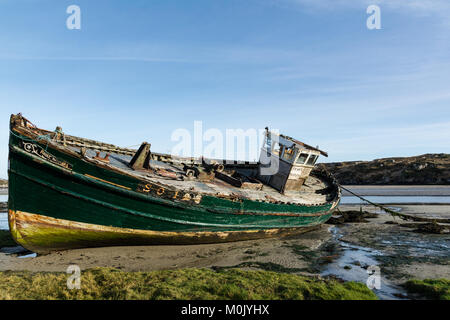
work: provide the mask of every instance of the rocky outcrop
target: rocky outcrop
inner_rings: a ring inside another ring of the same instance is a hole
[[[450,185],[450,154],[426,154],[421,156],[398,158],[388,158],[378,159],[371,161],[357,161],[333,163],[328,163],[324,164],[328,170],[334,174],[339,183],[346,185]]]

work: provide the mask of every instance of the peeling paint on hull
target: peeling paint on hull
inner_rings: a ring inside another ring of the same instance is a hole
[[[79,248],[105,246],[181,244],[197,244],[216,243],[258,239],[292,235],[306,232],[316,228],[317,226],[260,230],[251,230],[220,232],[163,232],[112,227],[77,222],[61,219],[57,219],[25,212],[9,210],[9,224],[11,233],[14,239],[18,244],[31,251],[39,253],[47,253],[53,251]]]

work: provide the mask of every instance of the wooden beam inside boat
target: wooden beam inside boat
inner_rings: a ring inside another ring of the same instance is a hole
[[[149,169],[150,167],[150,144],[146,142],[143,142],[140,147],[131,160],[129,164],[130,167],[135,170],[144,169]]]

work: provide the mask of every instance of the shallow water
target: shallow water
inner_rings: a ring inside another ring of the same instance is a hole
[[[9,229],[8,224],[8,220],[7,213],[5,212],[0,212],[0,230],[7,230]],[[0,202],[7,202],[8,200],[8,198],[7,189],[1,189],[0,198]],[[4,193],[6,194],[1,194]]]
[[[372,273],[369,274],[368,267],[371,266],[378,266],[380,263],[376,260],[376,256],[380,256],[384,254],[380,251],[369,248],[354,245],[338,240],[342,237],[337,227],[332,227],[331,230],[335,240],[339,242],[339,244],[343,251],[339,258],[327,265],[325,269],[321,274],[323,276],[328,276],[332,275],[344,280],[360,282],[366,284],[368,279]],[[380,299],[395,300],[401,299],[393,294],[401,294],[406,295],[406,291],[399,287],[392,284],[380,274],[380,285],[379,289],[374,288],[373,291]],[[345,269],[346,266],[352,269]]]
[[[6,212],[1,212],[0,215],[0,230],[7,230],[9,229],[8,224],[8,217]]]
[[[450,204],[450,196],[364,196],[364,198],[372,202],[379,204],[433,204]],[[366,203],[359,198],[355,196],[342,196],[340,204],[355,204]]]
[[[343,186],[346,188],[359,195],[366,196],[450,196],[450,186],[446,185],[402,185],[404,186],[396,185],[362,185],[360,186]],[[343,196],[352,195],[345,190],[343,190]]]

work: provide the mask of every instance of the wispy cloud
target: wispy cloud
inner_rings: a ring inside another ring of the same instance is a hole
[[[82,56],[46,56],[48,57],[42,56],[0,56],[0,60],[4,60],[33,61],[126,61],[149,62],[179,62],[183,63],[188,61],[182,59],[166,58],[138,57],[133,57],[119,56],[115,57],[101,56],[96,57]]]
[[[282,61],[287,62],[294,62],[306,57],[304,52],[294,50],[278,49],[265,46],[237,45],[196,45],[198,46],[166,44],[161,46],[156,51],[150,46],[145,46],[138,43],[119,43],[115,45],[104,48],[100,46],[96,48],[90,48],[90,50],[95,52],[80,51],[78,55],[71,53],[67,55],[61,54],[56,55],[50,53],[63,51],[59,46],[52,43],[31,55],[24,54],[24,50],[12,50],[7,54],[0,54],[0,60],[26,60],[49,61],[116,61],[161,62],[207,64],[227,63],[264,64]]]
[[[407,10],[411,10],[419,14],[439,13],[440,15],[443,11],[450,12],[450,2],[446,0],[277,0],[274,2],[298,5],[305,7],[325,9],[348,8],[352,8],[376,4],[390,9]]]

